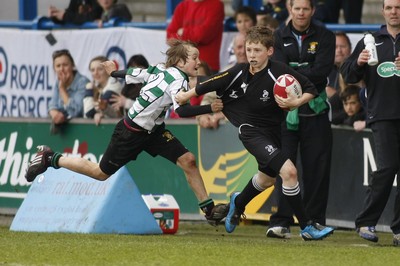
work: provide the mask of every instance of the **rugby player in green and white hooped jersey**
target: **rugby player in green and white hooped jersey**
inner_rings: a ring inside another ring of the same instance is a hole
[[[45,145],[38,146],[38,152],[34,158],[28,165],[26,178],[30,183],[40,174],[44,172],[49,166],[56,168],[62,167],[98,180],[105,180],[130,161],[135,159],[143,150],[153,156],[160,155],[182,168],[189,184],[199,201],[199,206],[204,213],[208,222],[213,225],[218,224],[227,214],[226,205],[222,204],[214,206],[214,202],[208,195],[198,168],[196,164],[195,156],[185,148],[182,144],[169,130],[165,129],[164,118],[166,111],[173,105],[176,113],[183,117],[189,117],[210,112],[218,112],[222,110],[222,102],[218,100],[207,106],[193,106],[187,105],[179,106],[175,100],[175,95],[181,90],[188,90],[188,78],[197,76],[197,69],[200,65],[199,52],[193,43],[176,40],[166,52],[167,59],[165,65],[161,64],[144,69],[132,68],[127,70],[117,71],[114,62],[108,61],[103,63],[107,73],[114,77],[125,78],[127,83],[144,83],[139,96],[126,116],[116,125],[109,144],[99,164],[80,158],[63,157],[61,153],[55,152]]]

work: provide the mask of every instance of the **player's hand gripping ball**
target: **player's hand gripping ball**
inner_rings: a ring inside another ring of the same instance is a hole
[[[275,84],[273,89],[274,95],[277,95],[283,98],[288,98],[288,95],[287,90],[293,97],[300,98],[302,95],[302,89],[300,84],[296,78],[289,74],[284,74],[280,76],[279,76]]]

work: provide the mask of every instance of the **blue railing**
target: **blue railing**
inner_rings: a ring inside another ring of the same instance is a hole
[[[53,22],[47,17],[34,17],[37,12],[37,0],[19,0],[19,14],[20,20],[16,21],[0,21],[0,27],[5,28],[33,29],[38,30],[65,29],[93,29],[98,28],[98,24],[95,22],[87,22],[80,26],[69,24],[60,25]],[[116,27],[135,27],[149,29],[165,30],[172,15],[175,8],[182,0],[166,0],[166,16],[167,18],[165,22],[125,22],[118,19],[113,19],[108,22],[103,24],[103,28]],[[380,25],[374,24],[327,24],[326,27],[333,31],[358,32],[375,31],[379,29]],[[247,6],[251,6],[258,10],[264,1],[260,0],[242,0],[243,5]],[[225,22],[225,31],[236,31],[236,27],[232,19],[227,18]]]
[[[5,21],[0,21],[0,27],[5,28],[10,28],[29,29],[40,30],[63,29],[94,29],[98,28],[98,24],[95,22],[87,22],[81,25],[67,24],[62,24],[64,25],[54,23],[53,21],[46,17],[38,17],[33,20]],[[110,21],[103,24],[103,28],[116,27],[135,27],[148,29],[152,29],[165,30],[168,24],[168,21],[162,22],[125,22],[118,19],[111,19]],[[327,28],[333,31],[356,32],[376,31],[380,28],[380,24],[326,24]],[[225,21],[225,31],[236,31],[236,27],[234,23],[230,18]]]
[[[38,10],[37,4],[38,6],[37,0],[18,0],[19,14],[19,19],[22,20],[29,20],[34,19],[37,15],[37,8]],[[167,20],[171,18],[176,7],[182,0],[166,0],[166,14]],[[242,0],[242,4],[246,6],[251,6],[255,8],[257,10],[262,6],[263,0]]]

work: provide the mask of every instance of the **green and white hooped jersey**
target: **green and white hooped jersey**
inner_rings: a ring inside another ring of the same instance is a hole
[[[139,96],[129,110],[128,115],[133,122],[145,129],[151,131],[154,127],[163,123],[165,118],[165,115],[169,108],[173,105],[175,110],[179,105],[174,99],[176,94],[182,89],[186,91],[188,90],[188,78],[186,74],[174,67],[165,68],[164,64],[159,64],[155,66],[151,66],[147,69],[133,68],[129,68],[125,78],[127,84],[136,83],[144,83]]]

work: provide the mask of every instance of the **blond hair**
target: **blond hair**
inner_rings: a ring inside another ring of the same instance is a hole
[[[176,66],[180,60],[186,61],[188,57],[188,48],[191,47],[196,47],[195,43],[188,41],[184,41],[176,39],[169,41],[170,47],[166,52],[167,59],[165,63],[165,65],[168,69],[168,67]]]

